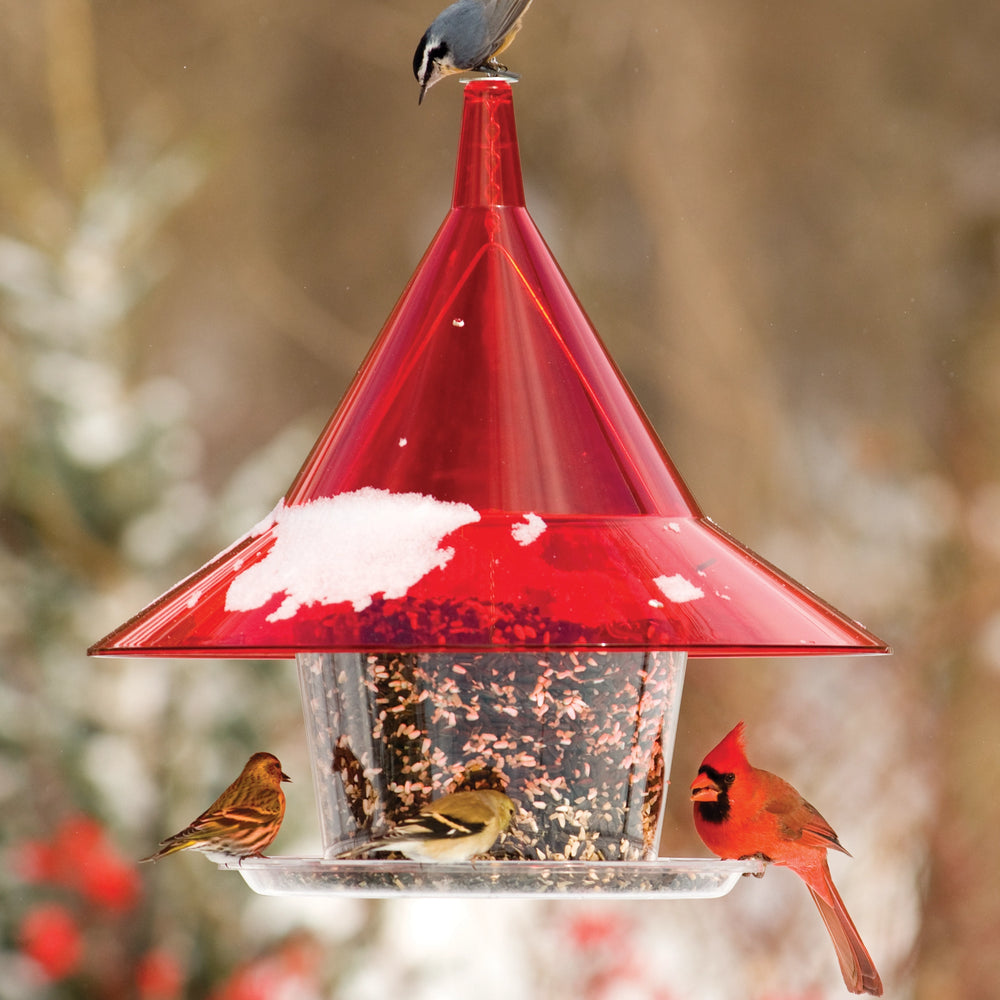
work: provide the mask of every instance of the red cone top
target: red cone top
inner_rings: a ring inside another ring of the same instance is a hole
[[[276,657],[305,651],[583,648],[684,649],[698,655],[787,654],[886,651],[884,643],[755,556],[703,517],[595,332],[524,206],[510,84],[492,78],[467,84],[453,205],[346,395],[281,504],[250,533],[90,650],[98,654]]]

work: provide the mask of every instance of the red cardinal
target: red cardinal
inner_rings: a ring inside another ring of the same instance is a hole
[[[832,881],[826,855],[830,848],[846,853],[829,823],[788,783],[773,773],[753,767],[745,756],[744,723],[740,722],[705,758],[691,787],[695,827],[708,848],[726,860],[756,857],[791,868],[807,885],[833,942],[845,982],[851,993],[882,996],[882,981]]]

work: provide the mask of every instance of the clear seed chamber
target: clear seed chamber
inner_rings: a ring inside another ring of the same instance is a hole
[[[403,819],[433,797],[468,788],[491,787],[507,792],[519,809],[511,830],[495,850],[502,856],[524,860],[640,861],[656,856],[665,797],[665,760],[672,755],[686,656],[683,652],[502,652],[460,655],[449,653],[302,654],[298,662],[326,858],[332,858]]]

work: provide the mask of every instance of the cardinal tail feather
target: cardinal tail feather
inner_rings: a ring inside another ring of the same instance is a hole
[[[829,899],[809,885],[809,890],[824,922],[835,948],[846,987],[853,993],[883,996],[882,982],[873,961],[827,871],[825,881]]]

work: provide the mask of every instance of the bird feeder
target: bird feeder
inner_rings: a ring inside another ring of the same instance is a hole
[[[761,863],[656,857],[687,657],[887,652],[884,643],[748,550],[702,514],[603,346],[525,208],[510,83],[489,77],[467,82],[452,207],[347,392],[289,490],[270,515],[237,542],[89,650],[103,656],[297,658],[324,851],[323,858],[246,858],[238,869],[251,887],[263,893],[420,894],[719,896]],[[515,825],[487,860],[440,866],[390,860],[337,860],[337,856],[448,791],[498,787],[518,804]]]

